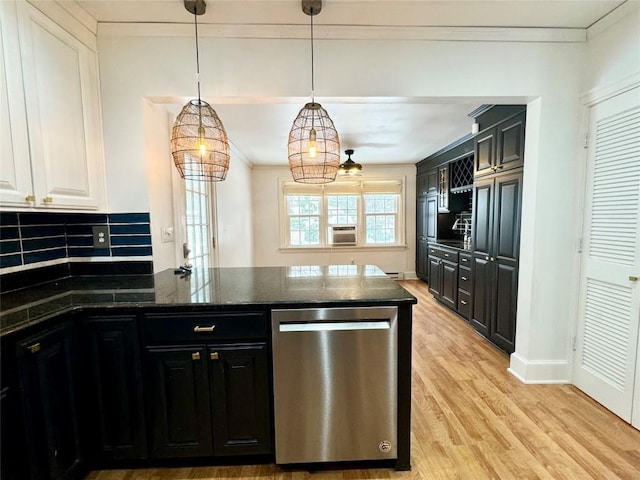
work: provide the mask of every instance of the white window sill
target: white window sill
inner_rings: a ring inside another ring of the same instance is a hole
[[[294,247],[283,247],[279,248],[279,252],[284,253],[309,253],[313,252],[318,253],[361,251],[404,251],[408,249],[408,245],[400,245],[396,244],[394,245],[378,245],[344,246],[316,246]]]

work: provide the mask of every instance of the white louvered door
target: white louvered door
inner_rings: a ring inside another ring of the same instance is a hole
[[[640,126],[640,89],[636,88],[592,106],[590,116],[590,133],[584,225],[585,225],[582,264],[579,321],[574,373],[574,384],[626,421],[640,425],[640,411],[633,412],[634,392],[640,390],[635,384],[638,355],[640,312],[640,281],[633,280],[640,275]]]

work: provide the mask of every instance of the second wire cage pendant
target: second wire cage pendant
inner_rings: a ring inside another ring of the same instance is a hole
[[[288,155],[289,165],[294,181],[301,183],[320,184],[328,183],[335,180],[340,162],[340,144],[338,134],[331,119],[326,111],[314,98],[313,32],[313,16],[320,12],[322,5],[321,0],[301,0],[303,12],[311,17],[311,55],[312,101],[308,103],[301,109],[293,123],[289,136],[288,147]]]

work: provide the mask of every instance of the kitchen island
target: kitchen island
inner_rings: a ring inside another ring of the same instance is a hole
[[[25,479],[24,468],[35,478],[81,477],[88,468],[119,466],[123,462],[149,465],[186,458],[217,463],[246,458],[246,462],[271,461],[277,457],[273,426],[273,377],[271,311],[277,310],[391,307],[397,308],[397,403],[397,438],[389,464],[400,470],[410,469],[411,306],[417,301],[374,265],[307,266],[203,269],[180,275],[169,269],[152,276],[71,277],[2,295],[1,320],[3,384],[2,434],[18,440],[2,446],[3,477]],[[310,442],[327,442],[326,438],[309,439]],[[380,441],[380,452],[390,447]]]

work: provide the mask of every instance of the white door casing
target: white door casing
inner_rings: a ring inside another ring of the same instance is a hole
[[[640,130],[640,88],[634,88],[594,105],[590,110],[588,163],[587,167],[580,300],[574,374],[574,384],[627,422],[640,423],[638,399],[634,399],[634,393],[638,391],[636,376],[640,315],[640,281],[633,281],[634,277],[640,276]]]

